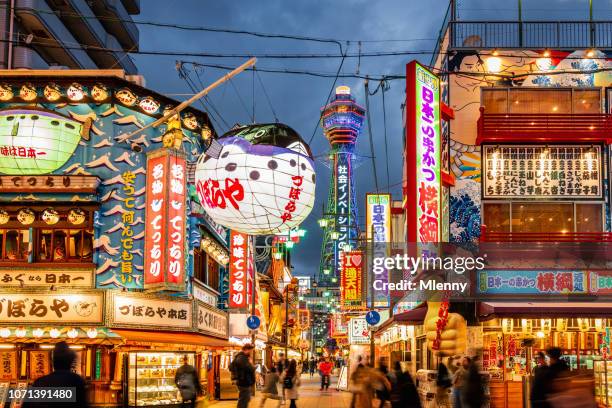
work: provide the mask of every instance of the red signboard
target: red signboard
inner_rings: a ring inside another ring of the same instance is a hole
[[[354,309],[359,309],[363,308],[362,286],[362,280],[363,276],[362,272],[363,256],[361,251],[343,252],[343,260],[341,272],[341,308],[345,310]]]
[[[229,308],[244,308],[248,306],[247,293],[247,274],[249,269],[248,244],[248,235],[232,230],[230,237],[230,260],[229,273],[230,277],[229,292]]]
[[[185,271],[186,189],[186,164],[185,159],[178,151],[164,149],[153,152],[148,156],[147,163],[146,192],[146,210],[144,271],[146,288],[157,288],[161,290],[173,290],[182,291],[185,287]]]

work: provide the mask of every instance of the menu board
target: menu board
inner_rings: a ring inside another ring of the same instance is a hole
[[[552,199],[583,198],[602,199],[601,145],[555,145],[551,146],[539,145],[484,145],[483,150],[483,198],[519,198]]]

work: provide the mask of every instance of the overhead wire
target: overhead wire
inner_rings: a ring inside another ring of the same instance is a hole
[[[364,83],[365,91],[365,97],[367,125],[368,131],[370,148],[372,156],[371,161],[372,162],[374,179],[377,193],[379,192],[378,178],[377,174],[376,161],[375,159],[376,155],[374,148],[371,121],[369,103],[369,81],[367,78]]]
[[[232,79],[230,77],[229,81],[228,81],[234,90],[239,100],[241,105],[245,111],[249,120],[253,119],[252,121],[254,124],[254,120],[251,116],[249,110],[240,93],[234,83]]]
[[[177,70],[180,78],[186,82],[188,86],[195,94],[197,91],[196,87],[189,75],[189,73],[185,70],[183,66],[177,63]],[[220,124],[217,119],[209,110],[201,99],[199,99],[199,103],[201,104],[203,108],[209,115],[212,121],[216,123],[220,128]]]
[[[266,99],[274,117],[275,122],[279,123],[278,117],[275,111],[270,98],[264,85],[260,75],[259,76],[259,72],[254,70],[258,79]]]
[[[218,115],[220,119],[226,127],[228,131],[231,127],[227,121],[225,119],[221,113],[216,107],[209,95],[205,95],[203,98],[214,112]],[[202,90],[205,88],[204,84],[200,76],[199,70],[195,67],[194,67],[193,71],[195,74],[198,81]],[[224,91],[224,95],[226,87],[223,87]]]
[[[387,129],[386,112],[386,108],[385,93],[387,85],[384,79],[381,83],[382,104],[383,114],[383,130],[384,134],[386,166],[387,184],[389,184],[390,180],[389,160],[388,145]]]

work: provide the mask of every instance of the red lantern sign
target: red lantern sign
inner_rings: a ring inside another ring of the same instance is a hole
[[[154,288],[181,291],[185,289],[185,262],[186,200],[186,164],[184,156],[178,151],[166,149],[161,149],[149,154],[147,160],[146,197],[145,254],[145,285],[147,289]]]

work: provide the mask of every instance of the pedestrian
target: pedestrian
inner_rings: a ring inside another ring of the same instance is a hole
[[[552,401],[567,388],[569,388],[569,384],[565,384],[569,375],[569,369],[566,363],[561,358],[561,349],[557,347],[552,347],[546,350],[549,361],[544,387],[546,396],[546,400],[548,404],[547,407],[558,406],[562,406],[562,402],[556,401],[553,405]]]
[[[189,364],[189,357],[185,354],[182,359],[183,364],[176,371],[174,380],[176,385],[179,390],[182,400],[181,407],[186,407],[195,408],[197,395],[201,394],[202,389],[199,377],[196,368]]]
[[[319,369],[321,377],[321,387],[319,391],[328,390],[330,383],[330,379],[331,373],[333,369],[333,365],[326,356],[319,365]]]
[[[282,353],[279,353],[276,365],[277,369],[277,372],[280,376],[286,369],[286,361],[284,353],[280,352]],[[286,402],[285,390],[283,387],[282,392],[282,404],[285,404]]]
[[[471,358],[466,372],[464,378],[463,386],[461,392],[461,408],[481,408],[484,402],[484,386],[480,372],[479,365],[479,358],[477,354]]]
[[[237,386],[239,395],[238,397],[237,408],[247,408],[250,400],[253,394],[253,387],[255,383],[255,369],[250,360],[253,348],[252,344],[246,344],[242,347],[242,351],[237,354],[230,365],[230,368],[232,380]]]
[[[392,385],[392,389],[390,393],[390,399],[392,408],[403,408],[407,407],[416,408],[421,408],[421,402],[418,393],[418,391],[412,378],[408,372],[402,372],[400,361],[395,361],[393,372],[395,381]]]
[[[382,408],[385,406],[386,402],[390,400],[390,394],[391,388],[381,387],[376,390],[376,396],[380,402],[379,407]],[[379,361],[378,370],[380,373],[388,379],[392,388],[394,381],[390,377],[391,374],[388,369],[387,364],[385,359],[381,358]]]
[[[376,390],[381,390],[385,389],[389,391],[391,389],[391,385],[388,379],[379,371],[367,366],[358,367],[352,375],[353,390],[353,399],[351,404],[351,408],[372,408]]]
[[[276,367],[272,366],[267,374],[266,372],[264,387],[262,391],[262,397],[260,407],[263,408],[267,399],[273,399],[278,401],[277,407],[280,407],[282,401],[282,397],[278,393],[278,386],[280,376],[277,372]]]
[[[530,399],[532,408],[549,408],[549,405],[546,400],[548,382],[549,370],[545,360],[545,354],[540,351],[536,356],[536,365],[533,370],[533,382],[531,390]]]
[[[296,401],[299,397],[298,393],[298,389],[300,385],[300,377],[298,372],[297,367],[296,361],[292,359],[289,362],[287,368],[281,376],[280,379],[283,385],[285,392],[285,397],[290,400],[290,404],[289,408],[297,408]]]
[[[448,368],[446,366],[442,361],[439,362],[436,380],[436,393],[435,397],[436,403],[438,407],[450,407],[449,398],[449,390],[452,384],[451,379]]]
[[[471,361],[469,357],[465,356],[461,360],[459,367],[455,371],[452,376],[452,392],[453,408],[461,408],[461,394],[464,383],[465,377],[469,368]]]
[[[51,387],[61,389],[71,389],[74,394],[75,398],[74,402],[57,402],[50,404],[55,408],[85,408],[89,407],[87,400],[85,388],[85,383],[81,376],[72,371],[76,358],[76,353],[70,349],[67,343],[62,341],[58,343],[54,346],[52,359],[53,361],[53,372],[34,381],[31,388]],[[24,408],[41,408],[48,407],[48,402],[26,402],[21,406]]]
[[[594,398],[591,380],[581,379],[577,376],[570,375],[569,371],[563,371],[554,381],[552,385],[552,392],[547,401],[549,408],[597,408],[597,404]]]
[[[316,369],[316,360],[313,358],[311,358],[309,364],[309,368],[310,378],[312,378]]]

